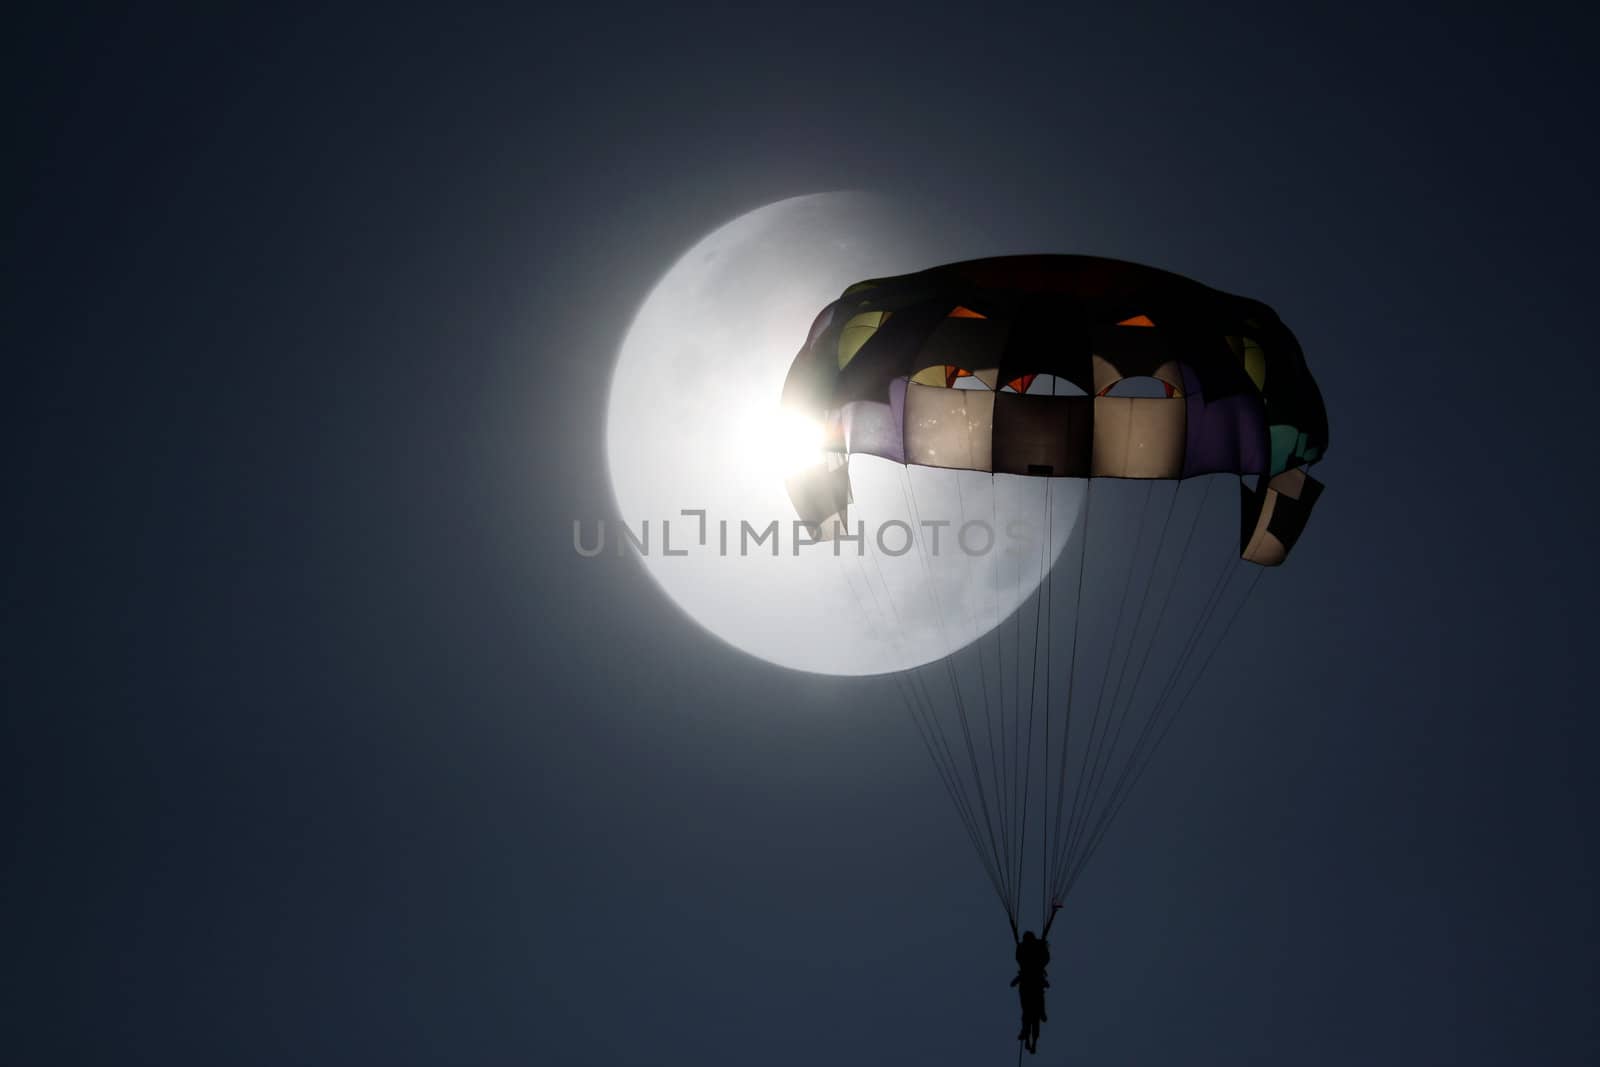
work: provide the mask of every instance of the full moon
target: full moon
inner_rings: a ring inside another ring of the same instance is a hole
[[[819,460],[818,446],[779,413],[784,378],[816,315],[850,284],[984,253],[887,197],[834,191],[775,202],[736,218],[702,238],[668,269],[639,309],[621,348],[610,389],[606,430],[608,467],[624,531],[608,531],[609,549],[626,542],[667,596],[703,629],[742,651],[786,668],[836,675],[863,675],[903,670],[946,656],[992,631],[1026,601],[1057,558],[1078,516],[1084,483],[903,466],[873,457],[851,457],[852,526],[860,522],[861,540],[806,544],[783,483],[796,464]]]

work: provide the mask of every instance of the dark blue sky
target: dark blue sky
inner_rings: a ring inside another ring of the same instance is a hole
[[[1258,659],[1216,672],[1092,868],[1058,929],[1044,1064],[1576,1064],[1596,1059],[1594,563],[1592,22],[1522,4],[1491,18],[1335,7],[1321,13],[1104,4],[1060,10],[964,6],[530,7],[255,15],[47,7],[9,18],[0,65],[9,117],[4,273],[5,616],[0,1060],[20,1064],[978,1064],[1012,1057],[1009,939],[936,780],[901,711],[851,683],[782,673],[703,637],[631,566],[585,565],[570,552],[571,518],[611,511],[601,440],[609,365],[634,311],[664,267],[704,232],[762,202],[842,186],[932,197],[1010,242],[1152,262],[1270,302],[1298,332],[1330,408],[1329,490],[1295,558],[1239,624]]]

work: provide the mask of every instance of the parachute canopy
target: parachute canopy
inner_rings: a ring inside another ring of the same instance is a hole
[[[973,260],[853,285],[818,315],[784,385],[783,407],[821,422],[830,462],[790,477],[787,488],[800,517],[824,538],[846,527],[850,492],[848,456],[871,455],[908,465],[1049,478],[1183,479],[1220,472],[1241,475],[1241,557],[1266,566],[1281,563],[1297,539],[1322,486],[1299,468],[1322,457],[1329,441],[1325,407],[1294,336],[1267,304],[1216,290],[1170,272],[1122,261],[1075,255],[1029,255]]]

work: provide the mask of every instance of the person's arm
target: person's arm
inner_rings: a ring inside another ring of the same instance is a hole
[[[1041,940],[1046,939],[1058,913],[1062,906],[1059,902],[1052,902],[1050,915],[1041,932],[1040,936]],[[1013,930],[1015,934],[1014,923]]]

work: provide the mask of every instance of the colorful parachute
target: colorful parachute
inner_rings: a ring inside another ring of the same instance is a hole
[[[1223,472],[1259,478],[1245,489],[1242,558],[1266,565],[1281,563],[1298,536],[1321,487],[1297,468],[1318,460],[1328,447],[1326,410],[1294,336],[1269,307],[1154,268],[1096,257],[1035,255],[971,261],[854,285],[818,316],[784,386],[783,406],[824,420],[831,450],[840,455],[874,455],[905,464],[1043,477],[1178,479]],[[813,470],[790,479],[789,493],[801,517],[826,532],[831,520],[844,521],[848,502],[848,465],[838,463],[821,477]],[[1113,395],[1119,382],[1144,376],[1161,383],[1165,396]]]
[[[1033,598],[1034,632],[1024,633],[1025,609],[966,652],[978,669],[947,656],[946,671],[924,669],[895,679],[1015,928],[1028,843],[1029,784],[1042,774],[1047,801],[1034,826],[1043,843],[1041,884],[1047,907],[1065,896],[1154,752],[1222,638],[1238,607],[1227,609],[1237,563],[1280,565],[1299,539],[1322,487],[1307,470],[1328,448],[1324,405],[1295,338],[1270,307],[1152,267],[1087,256],[1029,255],[970,261],[853,285],[818,315],[783,387],[783,406],[824,425],[826,461],[787,480],[796,513],[824,540],[851,531],[851,457],[877,457],[910,468],[935,468],[1041,481],[1047,517],[1049,482],[1082,481],[1086,509],[1077,537],[1069,664],[1051,677],[1051,661],[1068,656],[1066,628],[1056,624],[1056,567],[1041,559],[1049,581]],[[1167,540],[1185,481],[1216,482],[1218,475],[1238,479],[1241,520],[1231,568],[1215,581],[1191,559],[1206,500],[1195,506],[1182,556]],[[1148,539],[1155,484],[1172,484],[1159,545]],[[1143,491],[1135,536],[1132,510],[1100,503],[1134,485]],[[1176,595],[1183,578],[1203,572],[1195,594]],[[1033,749],[1036,726],[1047,738],[1042,758]],[[870,567],[857,577],[875,598]],[[1109,512],[1109,531],[1090,524]]]

